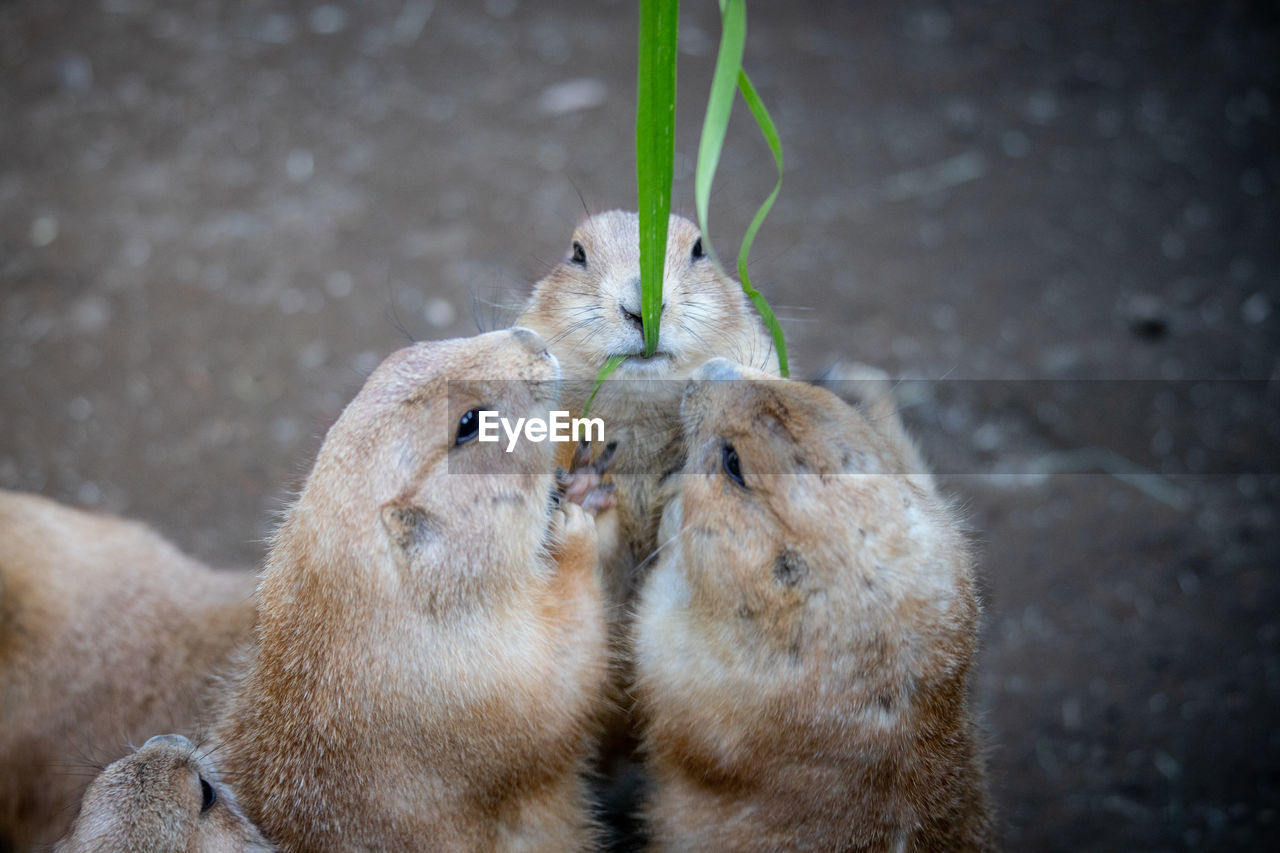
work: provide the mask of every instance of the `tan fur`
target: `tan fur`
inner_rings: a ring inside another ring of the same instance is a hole
[[[605,673],[604,630],[593,523],[576,505],[551,512],[552,444],[521,441],[514,452],[475,440],[455,447],[458,416],[472,408],[495,408],[508,417],[543,415],[557,400],[558,366],[535,333],[517,328],[470,339],[422,343],[389,356],[329,431],[303,491],[275,536],[260,589],[261,611],[257,643],[217,728],[218,757],[249,815],[282,850],[590,850],[593,834],[581,779]]]
[[[265,853],[272,849],[242,813],[231,790],[220,779],[210,759],[183,736],[170,734],[152,737],[138,751],[112,763],[88,787],[70,835],[56,846],[55,853],[176,853]]]
[[[538,331],[561,363],[566,380],[565,408],[580,416],[600,367],[613,355],[630,355],[600,388],[589,413],[604,420],[606,441],[618,442],[612,473],[617,507],[598,519],[601,568],[605,582],[613,665],[609,695],[613,712],[604,723],[606,733],[598,762],[605,785],[600,793],[607,822],[627,834],[639,778],[632,757],[635,731],[628,717],[630,665],[624,650],[630,612],[640,579],[658,542],[657,529],[667,491],[663,481],[683,465],[678,409],[686,378],[702,363],[720,354],[776,372],[772,342],[739,283],[718,272],[710,256],[693,257],[701,233],[694,221],[670,215],[663,278],[663,302],[656,355],[645,360],[643,332],[637,320],[640,310],[639,222],[637,213],[616,210],[590,216],[574,230],[566,257],[536,284],[518,323]],[[567,468],[572,450],[565,448],[557,462]],[[573,258],[581,246],[581,263]]]
[[[677,496],[666,507],[661,535],[674,537],[642,589],[635,631],[638,707],[645,724],[644,747],[655,790],[647,810],[654,850],[984,850],[993,846],[977,738],[966,700],[966,683],[975,648],[978,613],[970,554],[953,512],[936,491],[886,398],[873,399],[859,412],[823,389],[786,381],[705,381],[692,384],[681,407],[688,458]],[[768,377],[717,359],[696,374],[715,379]],[[726,474],[725,447],[736,452],[746,488]]]
[[[246,572],[214,571],[183,554],[143,524],[66,507],[39,496],[0,491],[0,764],[0,840],[7,836],[18,849],[52,842],[65,833],[90,762],[113,759],[157,731],[192,730],[211,703],[211,678],[227,667],[237,643],[249,637],[254,616],[252,575]]]
[[[591,416],[604,419],[607,440],[619,442],[614,469],[618,488],[616,548],[601,554],[610,600],[620,607],[631,600],[636,578],[633,570],[656,546],[656,530],[661,511],[661,478],[681,466],[681,447],[677,411],[684,381],[697,366],[718,355],[777,372],[770,338],[738,282],[718,273],[710,257],[693,258],[692,251],[701,234],[696,224],[675,214],[669,219],[659,343],[655,357],[643,359],[644,337],[636,321],[626,315],[640,312],[639,221],[635,213],[614,210],[589,217],[572,234],[569,255],[538,283],[517,323],[539,332],[560,361],[566,379],[579,380],[567,387],[566,408],[579,415],[597,372],[611,355],[630,354],[600,390],[591,408]],[[586,263],[574,263],[573,246],[581,245]]]

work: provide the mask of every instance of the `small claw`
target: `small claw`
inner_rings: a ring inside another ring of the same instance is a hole
[[[575,471],[590,464],[591,458],[591,447],[590,442],[585,439],[581,439],[572,459],[570,470]]]
[[[616,457],[618,443],[616,440],[608,443],[603,451],[593,464],[594,469],[598,475],[603,475],[609,471]]]

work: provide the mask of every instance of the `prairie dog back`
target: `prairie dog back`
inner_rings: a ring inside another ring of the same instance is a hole
[[[188,556],[141,523],[68,507],[41,496],[0,491],[0,692],[4,725],[0,725],[0,835],[20,848],[51,843],[64,834],[85,781],[73,769],[86,760],[112,760],[154,732],[194,728],[212,704],[214,677],[225,673],[238,646],[249,639],[255,616],[253,594],[257,579],[248,571],[213,570]]]

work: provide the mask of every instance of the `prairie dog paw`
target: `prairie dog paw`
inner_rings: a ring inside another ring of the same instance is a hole
[[[597,536],[594,518],[579,505],[574,503],[562,503],[559,509],[553,511],[550,528],[552,547],[562,559],[566,557],[594,555],[597,547]]]
[[[593,515],[606,511],[616,504],[616,483],[604,483],[604,476],[612,466],[616,452],[617,442],[610,442],[596,459],[591,460],[591,444],[583,440],[576,449],[569,471],[556,470],[556,485],[562,505],[578,505]]]

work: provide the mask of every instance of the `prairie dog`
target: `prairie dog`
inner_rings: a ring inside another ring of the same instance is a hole
[[[212,703],[212,678],[227,668],[238,644],[252,635],[254,576],[247,572],[213,570],[185,555],[143,524],[71,508],[40,496],[0,491],[0,718],[0,835],[20,849],[53,842],[63,835],[86,780],[78,772],[87,760],[113,759],[158,730],[193,729]]]
[[[593,521],[576,505],[552,510],[553,444],[520,441],[514,451],[476,439],[478,410],[496,409],[505,417],[545,417],[558,399],[559,366],[536,332],[517,328],[460,340],[423,342],[386,358],[328,432],[304,488],[275,535],[261,583],[258,635],[215,730],[220,762],[251,819],[281,850],[580,850],[592,848],[594,835],[582,779],[606,672],[603,616]]]
[[[716,359],[694,374],[692,383],[681,407],[688,456],[678,492],[664,511],[661,535],[672,540],[643,586],[635,624],[636,705],[644,726],[643,746],[654,789],[646,811],[654,850],[984,850],[993,846],[981,757],[965,694],[979,617],[970,553],[951,507],[937,493],[886,396],[855,409],[824,390],[796,382],[770,381],[760,373]]]
[[[668,492],[664,482],[683,465],[678,409],[688,375],[706,360],[722,355],[776,372],[773,343],[739,283],[719,272],[703,246],[698,225],[678,215],[669,216],[658,348],[653,357],[643,358],[638,213],[616,210],[590,216],[573,231],[565,258],[537,283],[518,322],[539,332],[560,361],[567,383],[564,402],[569,410],[579,415],[600,368],[611,355],[629,355],[598,391],[589,415],[603,419],[607,442],[617,442],[612,467],[615,509],[599,519],[600,557],[606,592],[613,666],[609,694],[615,710],[605,723],[606,737],[598,760],[604,784],[601,796],[607,824],[624,837],[632,833],[632,808],[641,780],[631,759],[635,733],[628,716],[630,665],[624,650],[636,588],[658,541],[657,527]],[[567,454],[558,460],[569,468]]]
[[[70,835],[55,847],[55,853],[172,853],[177,850],[191,853],[266,853],[272,849],[242,813],[232,792],[221,780],[209,759],[183,735],[169,734],[151,737],[137,752],[117,760],[104,769],[88,787]]]
[[[611,355],[629,355],[601,388],[591,408],[591,415],[604,420],[607,439],[618,442],[613,474],[617,483],[616,552],[601,554],[610,601],[620,607],[630,600],[634,586],[633,569],[654,549],[661,506],[661,480],[681,465],[677,411],[685,380],[702,363],[718,355],[776,372],[772,341],[739,283],[720,273],[704,249],[697,224],[677,215],[670,215],[663,279],[663,299],[657,352],[645,359],[640,304],[639,223],[637,213],[616,210],[590,216],[573,232],[567,257],[536,285],[517,323],[539,332],[560,361],[565,378],[573,380],[564,401],[569,409],[580,414],[597,372]]]

